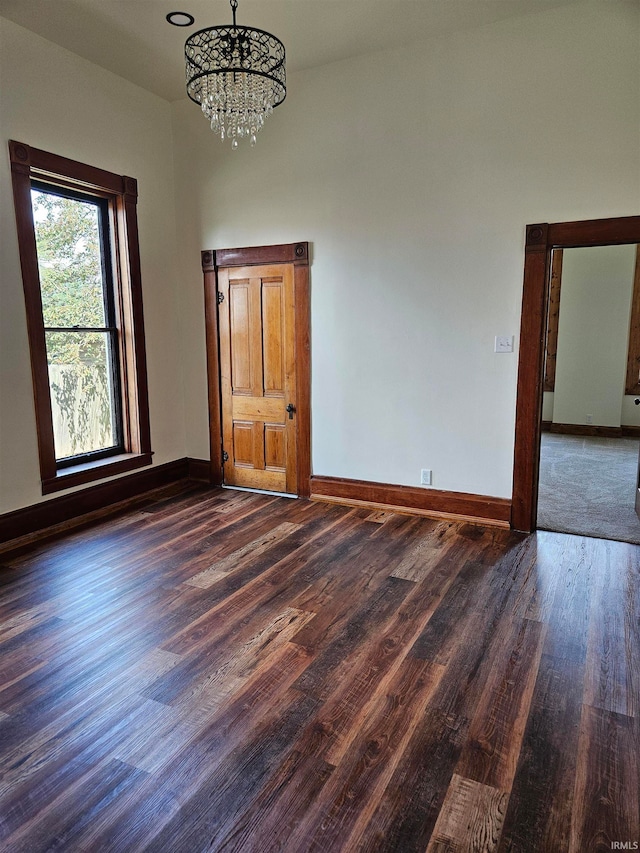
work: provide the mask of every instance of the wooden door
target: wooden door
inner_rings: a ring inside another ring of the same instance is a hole
[[[294,316],[294,268],[292,264],[273,265],[220,268],[218,273],[220,356],[223,452],[223,479],[225,484],[297,494],[295,339]]]

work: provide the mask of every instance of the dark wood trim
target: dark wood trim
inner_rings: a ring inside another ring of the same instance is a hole
[[[11,164],[25,166],[31,174],[37,173],[38,176],[55,178],[61,175],[68,176],[77,184],[87,189],[106,190],[111,193],[123,195],[126,191],[127,180],[133,180],[117,174],[55,154],[38,149],[23,143],[12,140],[8,142]]]
[[[548,248],[588,247],[593,246],[631,244],[640,242],[638,236],[640,216],[629,216],[616,218],[555,223],[548,224]]]
[[[533,531],[536,527],[544,359],[545,323],[548,309],[550,260],[552,248],[561,248],[640,243],[640,215],[603,220],[527,225],[518,376],[515,435],[513,493],[511,524],[514,529],[525,532]]]
[[[623,437],[623,432],[621,427],[615,427],[596,425],[569,424],[552,422],[549,427],[549,433],[580,436],[619,437]]]
[[[207,360],[210,460],[210,479],[213,484],[221,485],[223,478],[221,401],[218,312],[217,301],[217,277],[215,263],[215,252],[205,251],[200,254],[204,279],[206,344]]]
[[[627,358],[627,368],[625,386],[625,394],[630,395],[640,394],[640,244],[636,249],[636,256],[630,320],[628,353]]]
[[[210,460],[204,460],[200,459],[188,458],[188,479],[194,481],[207,483],[211,484],[211,465]]]
[[[555,388],[556,366],[561,290],[563,254],[563,249],[557,249],[552,252],[551,265],[551,276],[546,338],[544,391],[553,392]]]
[[[465,493],[444,491],[407,486],[314,475],[311,479],[311,499],[351,504],[424,515],[449,517],[495,524],[505,527],[509,526],[511,502],[507,499]]]
[[[300,242],[296,243],[266,246],[212,250],[210,254],[215,268],[290,263],[309,265],[309,257],[308,242]]]
[[[308,264],[296,260],[294,269],[295,315],[296,397],[296,435],[298,496],[306,498],[310,495],[311,460],[311,351],[310,328],[311,312],[309,270]]]
[[[42,481],[42,494],[49,494],[130,471],[150,465],[152,461],[152,453],[144,454],[124,454],[114,457],[110,457],[94,462],[68,468],[60,469],[53,478]]]
[[[137,181],[131,177],[119,175],[11,140],[9,144],[16,221],[27,318],[42,490],[46,494],[150,464],[151,450],[148,392],[137,215]],[[55,457],[53,424],[47,366],[47,358],[36,242],[31,201],[31,180],[35,177],[66,188],[81,188],[108,199],[115,247],[113,263],[117,306],[117,322],[120,330],[121,348],[122,399],[125,457],[104,460],[99,463],[58,471]]]
[[[148,492],[165,487],[180,480],[187,479],[197,482],[208,482],[209,461],[183,458],[116,479],[0,515],[0,543],[12,543],[19,539],[37,534],[38,540],[59,534],[64,530],[88,524],[97,518],[120,511],[145,498]]]
[[[222,437],[219,338],[217,301],[217,270],[222,267],[263,265],[268,264],[294,264],[296,392],[297,491],[299,497],[308,497],[310,493],[311,459],[311,390],[309,249],[307,241],[271,246],[215,250],[206,250],[201,253],[201,259],[204,281],[210,435],[211,482],[217,484],[222,483]]]
[[[545,324],[547,313],[547,286],[549,274],[550,252],[548,245],[548,224],[539,224],[527,226],[518,377],[518,390],[516,412],[514,462],[514,478],[511,525],[517,530],[530,531],[537,509],[537,484],[539,464]]]
[[[131,447],[132,451],[143,454],[151,452],[150,423],[148,396],[148,387],[141,270],[137,213],[137,182],[134,178],[123,177],[125,192],[123,196],[124,216],[120,218],[120,225],[124,224],[126,236],[125,251],[121,251],[121,262],[128,268],[129,286],[125,288],[122,283],[126,280],[125,269],[121,270],[119,289],[122,296],[128,296],[129,321],[125,325],[125,334],[128,327],[130,331],[133,364],[125,384],[124,392],[130,394],[134,399],[128,403]]]
[[[619,427],[615,427],[595,425],[588,425],[555,423],[548,421],[541,422],[541,431],[549,433],[582,436],[594,436],[620,438],[625,437],[636,437],[640,438],[640,426],[632,425],[622,425]]]
[[[48,376],[47,370],[41,367],[47,364],[46,342],[43,319],[43,313],[37,257],[37,249],[31,199],[31,176],[29,166],[29,147],[10,141],[9,146],[11,160],[12,182],[19,251],[24,293],[36,422],[39,459],[42,480],[48,480],[56,476],[56,463],[54,447],[54,435]]]
[[[87,488],[0,515],[0,542],[5,542],[22,537],[65,522],[77,521],[86,515],[160,487],[165,486],[177,480],[186,478],[188,474],[188,462],[186,458],[160,465]]]

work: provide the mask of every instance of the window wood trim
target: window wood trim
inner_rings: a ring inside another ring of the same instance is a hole
[[[122,176],[11,140],[9,145],[14,201],[30,350],[42,491],[46,494],[131,470],[151,463],[150,428],[137,216],[137,183],[134,178]],[[121,344],[122,403],[125,453],[60,469],[56,464],[42,303],[31,195],[31,180],[39,180],[65,188],[82,190],[109,200],[114,253],[113,265]]]

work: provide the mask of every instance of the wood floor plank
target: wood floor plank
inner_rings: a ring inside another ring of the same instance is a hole
[[[311,713],[314,706],[306,702],[300,712],[301,694],[290,689],[290,683],[309,658],[303,648],[285,647],[286,653],[257,675],[253,681],[207,719],[199,719],[197,725],[190,725],[191,720],[186,719],[182,729],[181,748],[163,757],[161,748],[156,755],[155,772],[143,784],[139,795],[119,817],[118,822],[96,840],[96,849],[132,850],[146,849],[172,820],[176,821],[166,836],[179,837],[180,813],[185,821],[188,812],[199,827],[208,815],[208,794],[203,797],[203,806],[192,800],[205,786],[210,793],[216,791],[216,783],[232,782],[238,774],[230,769],[240,753],[250,760],[244,748],[253,742],[253,750],[250,755],[260,766],[259,742],[263,732],[275,733],[278,725],[302,720],[307,712]],[[168,849],[194,849],[187,843],[181,848],[181,841]],[[291,737],[291,730],[285,727],[283,738]],[[242,807],[240,796],[236,806],[239,811]],[[153,822],[149,822],[149,815],[155,816]]]
[[[354,849],[412,736],[421,716],[421,710],[428,701],[442,675],[442,667],[413,659],[404,659],[384,694],[375,702],[352,743],[297,830],[286,840],[289,848],[313,851],[332,851],[344,849]]]
[[[524,619],[515,633],[512,642],[505,643],[504,653],[498,653],[496,662],[490,673],[470,726],[469,734],[456,768],[458,776],[504,791],[510,791],[515,774],[542,652],[545,630],[541,623]]]
[[[561,575],[550,611],[541,660],[505,822],[499,851],[527,851],[531,836],[535,838],[541,850],[567,850],[569,845],[571,818],[574,807],[574,785],[576,770],[578,734],[584,692],[589,618],[593,579],[598,569],[599,540],[587,540],[582,537],[566,537],[558,568]],[[560,535],[544,533],[538,535],[543,543]]]
[[[441,522],[425,535],[421,536],[418,542],[412,547],[406,548],[401,560],[393,569],[392,576],[415,581],[422,580],[456,542],[459,538],[459,526],[451,522]]]
[[[248,637],[240,635],[239,641],[231,645],[224,657],[218,658],[215,664],[209,667],[205,676],[199,675],[182,693],[179,701],[182,706],[189,707],[196,703],[211,709],[220,705],[226,697],[239,689],[243,683],[281,647],[289,642],[301,628],[313,618],[315,614],[298,610],[294,608],[287,608],[281,612],[276,613],[264,623],[258,625],[256,630]]]
[[[526,537],[504,529],[183,484],[151,494],[132,510],[2,556],[0,574],[0,849],[15,853],[59,850],[128,853],[135,851],[285,853],[414,853],[482,850],[515,853],[586,853],[637,840],[640,736],[640,546],[542,532]]]
[[[300,727],[305,725],[317,708],[317,699],[294,691],[295,695],[280,718],[257,728],[252,737],[224,759],[217,769],[200,782],[197,790],[144,849],[161,853],[170,850],[184,849],[199,850],[206,845],[214,850],[218,840],[228,831],[249,801],[257,794],[271,774],[276,771],[285,748]]]
[[[640,618],[638,585],[638,576],[628,558],[629,550],[625,543],[603,542],[599,544],[598,564],[595,572],[590,612],[585,682],[585,703],[594,707],[636,717],[640,710],[639,694],[640,680],[640,661],[628,652],[634,647]]]
[[[508,797],[507,792],[467,779],[456,774],[453,777],[445,798],[426,852],[431,853],[491,853],[496,850],[500,838]]]
[[[573,809],[579,725],[583,690],[584,664],[570,659],[554,658],[543,654],[540,665],[506,816],[499,851],[525,853],[531,849],[531,838],[536,839],[537,848],[542,851],[568,850]]]
[[[283,522],[256,539],[237,549],[221,559],[215,561],[207,568],[184,582],[189,585],[205,589],[212,585],[210,578],[212,574],[216,576],[214,582],[221,574],[225,574],[243,565],[244,557],[254,558],[268,549],[271,545],[290,534],[299,529],[301,525]]]
[[[19,681],[35,672],[45,665],[46,661],[41,658],[34,658],[28,653],[28,649],[18,650],[13,655],[4,657],[0,663],[0,692],[10,687]]]
[[[447,665],[451,656],[460,644],[460,633],[466,632],[470,641],[478,623],[491,630],[496,610],[500,612],[507,597],[518,595],[519,589],[513,587],[510,578],[509,563],[501,566],[502,571],[496,571],[492,560],[497,560],[509,541],[509,535],[502,531],[485,531],[485,538],[478,540],[461,539],[451,546],[449,557],[459,567],[455,579],[447,591],[442,602],[415,643],[411,652],[413,656]],[[527,545],[514,549],[515,557],[527,553]],[[482,611],[478,606],[479,600],[489,618],[483,618]],[[481,549],[474,548],[474,541],[483,545]],[[472,620],[467,618],[467,614],[473,614]]]
[[[117,800],[128,796],[147,775],[117,760],[110,760],[91,769],[72,789],[73,796],[68,796],[71,792],[68,788],[45,810],[39,813],[37,818],[21,826],[20,830],[6,840],[6,849],[14,853],[31,853],[38,850],[52,849],[51,839],[55,839],[55,846],[60,850],[78,850],[80,839],[85,839],[105,818]]]
[[[74,721],[73,727],[54,743],[47,742],[46,761],[41,750],[26,753],[23,759],[7,761],[0,785],[0,811],[2,818],[0,825],[0,842],[4,843],[26,823],[40,821],[61,798],[73,799],[73,788],[90,773],[92,768],[109,757],[111,750],[116,749],[132,726],[144,725],[144,705],[133,697],[122,697],[111,707],[111,713],[94,719],[91,724],[84,726],[81,717]]]
[[[512,539],[498,536],[491,541],[478,565],[471,564],[467,582],[475,582],[484,606],[478,607],[475,597],[466,597],[462,609],[453,608],[459,637],[448,628],[444,632],[447,654],[435,639],[430,645],[434,660],[446,668],[412,740],[363,836],[361,850],[425,849],[427,845],[463,747],[468,737],[469,727],[496,656],[513,630],[513,625],[503,615],[512,612],[513,602],[521,597],[521,590],[513,585],[511,573],[512,563],[497,560],[491,572],[491,563],[497,557],[486,558],[493,548],[513,548]],[[453,583],[428,625],[428,629],[442,608],[450,608],[452,591],[457,585]],[[410,653],[413,657],[423,649],[418,639]],[[431,768],[428,774],[423,773],[424,766]],[[456,579],[464,577],[464,568]],[[514,554],[520,554],[526,543]]]
[[[585,705],[582,711],[578,748],[576,780],[574,797],[575,807],[572,815],[569,853],[580,853],[585,850],[611,851],[615,842],[640,842],[640,808],[639,799],[640,763],[633,718]]]
[[[256,715],[259,711],[266,717],[265,705],[269,705],[269,711],[275,712],[279,706],[278,696],[280,691],[286,691],[308,663],[309,657],[305,650],[288,643],[276,648],[257,671],[247,678],[235,693],[210,699],[209,695],[200,696],[198,703],[188,707],[153,704],[164,709],[155,727],[146,729],[144,736],[134,741],[128,740],[118,750],[115,756],[142,770],[155,773],[170,765],[175,756],[199,738],[211,726],[224,727],[226,735],[225,749],[231,749],[235,743],[232,736],[232,731],[246,732],[253,720],[249,718],[242,727],[240,720],[243,713],[250,710]],[[219,751],[220,758],[224,753],[222,747]]]
[[[402,604],[413,588],[411,582],[389,576],[385,582],[378,586],[351,615],[336,634],[316,656],[314,660],[294,685],[298,689],[325,699],[334,687],[336,672],[352,652],[354,645],[367,641],[380,625],[384,625],[388,619]]]
[[[232,621],[240,621],[248,612],[252,612],[266,599],[273,600],[274,592],[286,584],[283,596],[288,601],[295,598],[295,593],[310,586],[311,578],[299,571],[305,569],[313,555],[317,573],[323,574],[323,559],[333,561],[339,559],[341,551],[348,550],[350,546],[359,547],[360,536],[357,517],[346,515],[332,518],[331,522],[305,525],[304,540],[286,544],[284,554],[278,550],[278,558],[258,559],[257,565],[250,566],[247,575],[237,572],[222,582],[198,597],[208,605],[197,619],[183,618],[181,625],[178,613],[177,630],[172,631],[172,624],[165,625],[167,636],[163,647],[180,654],[192,653],[204,644],[210,646],[213,632],[218,632]],[[296,608],[307,611],[313,608],[296,604]]]

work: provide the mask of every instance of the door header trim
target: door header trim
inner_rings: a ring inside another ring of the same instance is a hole
[[[293,243],[254,247],[219,249],[202,251],[201,258],[203,272],[216,270],[222,267],[235,267],[257,265],[282,264],[309,265],[309,256],[308,241]]]

